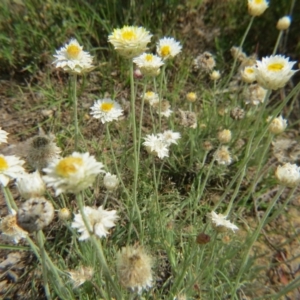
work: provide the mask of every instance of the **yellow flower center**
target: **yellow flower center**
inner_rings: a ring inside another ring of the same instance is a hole
[[[246,70],[246,73],[253,74],[254,73],[254,69],[252,68],[246,68],[245,72]]]
[[[164,57],[165,57],[169,56],[171,51],[169,50],[171,50],[169,45],[165,45],[161,47],[161,56]]]
[[[277,72],[282,70],[284,67],[284,65],[280,63],[273,63],[272,65],[271,63],[268,67],[268,70],[273,72]]]
[[[4,157],[1,157],[0,155],[0,171],[4,171],[8,169],[8,164]]]
[[[149,97],[153,97],[154,96],[154,92],[150,91],[148,91],[147,93],[146,91],[146,96]]]
[[[132,40],[136,39],[136,35],[134,31],[130,30],[124,30],[121,35],[124,40]]]
[[[77,172],[77,167],[83,165],[83,161],[82,158],[76,157],[66,157],[60,161],[56,167],[56,172],[59,176],[66,177],[67,177],[72,174]]]
[[[257,4],[262,4],[264,0],[254,0],[254,3]]]
[[[101,104],[100,109],[105,112],[109,112],[114,106],[114,105],[113,103],[109,103],[105,102]]]
[[[81,51],[80,47],[78,45],[74,44],[70,44],[69,46],[68,44],[67,51],[66,49],[68,57],[72,59],[76,59]]]
[[[145,60],[148,62],[151,62],[153,59],[153,55],[152,54],[148,54],[145,56]]]

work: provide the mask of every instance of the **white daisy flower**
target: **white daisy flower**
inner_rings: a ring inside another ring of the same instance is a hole
[[[148,53],[144,53],[139,56],[134,58],[133,61],[139,68],[143,75],[148,76],[157,76],[160,72],[160,68],[164,63],[160,57],[156,55]]]
[[[16,185],[19,192],[22,197],[27,200],[34,197],[38,197],[43,195],[45,191],[45,184],[40,175],[39,171],[37,171],[33,173],[24,173],[19,177],[17,178]]]
[[[132,58],[137,56],[146,51],[147,45],[150,41],[152,36],[149,31],[142,27],[130,26],[125,26],[120,29],[114,29],[113,33],[109,35],[108,40],[114,47],[117,52],[122,56],[126,58]]]
[[[256,80],[263,88],[267,89],[276,90],[285,86],[288,81],[293,75],[297,71],[292,69],[296,61],[292,62],[287,58],[281,55],[273,55],[268,57],[262,58],[262,61],[256,61],[257,65],[255,69]]]
[[[268,117],[267,122],[270,122],[269,129],[270,132],[274,134],[279,134],[283,132],[286,129],[287,125],[287,121],[285,118],[284,120],[282,116],[275,118],[271,121],[272,117],[273,116]]]
[[[239,229],[239,228],[228,220],[227,221],[227,216],[221,215],[223,214],[218,214],[213,211],[212,212],[207,214],[207,216],[211,219],[213,227],[218,231],[224,231],[228,229],[230,229],[234,232]]]
[[[174,132],[171,130],[167,130],[162,133],[159,133],[158,136],[162,140],[169,146],[172,144],[177,144],[177,140],[181,138],[181,136],[179,132]]]
[[[17,220],[16,211],[12,209],[10,214],[6,216],[1,220],[0,225],[0,231],[2,232],[2,236],[9,239],[9,240],[13,240],[14,243],[19,243],[20,239],[25,238],[28,234],[28,232],[24,230],[17,224]]]
[[[69,43],[68,43],[60,49],[56,50],[56,54],[53,56],[56,58],[53,63],[58,68],[62,68],[64,71],[77,74],[88,72],[93,68],[92,61],[93,57],[87,52],[83,51],[83,47],[79,45],[78,41],[75,39],[71,39]]]
[[[289,187],[293,187],[299,184],[300,182],[300,167],[299,167],[295,164],[287,163],[281,166],[278,166],[275,172],[275,175],[278,180],[280,183],[281,184]]]
[[[82,153],[74,152],[72,155],[53,162],[46,168],[43,169],[43,171],[48,174],[42,177],[47,185],[54,188],[56,192],[56,196],[64,192],[69,192],[75,194],[87,188],[92,185],[94,181],[96,176],[100,173],[104,173],[103,169],[103,165],[101,162],[97,162],[94,157],[87,153]]]
[[[147,91],[144,95],[144,97],[145,101],[150,102],[148,103],[152,106],[159,103],[159,95],[156,93],[152,91]]]
[[[103,99],[98,99],[91,108],[91,110],[92,110],[90,114],[96,119],[100,119],[103,124],[114,120],[118,120],[118,119],[123,113],[123,111],[120,105],[115,101],[109,98],[105,98]]]
[[[227,165],[231,164],[232,160],[232,158],[227,146],[221,146],[215,153],[215,158],[218,163],[218,164]]]
[[[255,71],[255,66],[246,66],[241,72],[241,76],[243,81],[247,83],[251,83],[255,81],[256,80]]]
[[[151,134],[144,137],[145,141],[143,144],[146,148],[148,152],[158,156],[161,160],[162,159],[169,156],[169,149],[167,143],[161,139],[162,138],[157,135]]]
[[[251,16],[259,16],[264,13],[264,11],[268,8],[269,4],[270,3],[266,0],[248,0],[248,11]]]
[[[26,162],[24,161],[19,159],[18,157],[14,156],[5,156],[0,154],[0,184],[1,184],[5,187],[8,183],[11,178],[18,178],[21,174],[25,172],[24,168],[21,166]]]
[[[157,50],[156,48],[157,53],[161,58],[165,60],[169,58],[173,58],[178,54],[181,52],[182,47],[178,41],[171,37],[165,37],[161,39],[160,39],[157,44]]]
[[[0,144],[3,143],[7,143],[7,137],[8,133],[6,131],[2,130],[1,131],[1,126],[0,128]]]
[[[276,28],[279,30],[286,30],[290,27],[291,21],[291,17],[289,16],[285,16],[281,18],[280,18],[277,23]]]
[[[104,185],[108,191],[112,191],[116,189],[118,187],[119,183],[119,181],[116,175],[113,175],[110,173],[108,171],[104,177],[103,181]]]
[[[102,237],[106,237],[109,229],[115,226],[115,222],[119,219],[115,210],[107,211],[109,210],[104,210],[101,205],[97,210],[88,206],[84,206],[83,211],[87,220],[89,229],[93,231],[91,232],[101,238]],[[72,228],[76,228],[81,235],[79,238],[80,241],[89,239],[90,235],[88,228],[86,227],[81,214],[75,214],[74,220],[71,225]]]

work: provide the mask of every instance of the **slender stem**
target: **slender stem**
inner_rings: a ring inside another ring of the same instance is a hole
[[[249,258],[250,252],[252,248],[252,247],[258,238],[261,231],[264,226],[269,215],[284,190],[284,186],[281,186],[273,199],[270,203],[261,221],[251,237],[250,240],[249,244],[243,256],[242,261],[236,280],[234,287],[233,287],[231,295],[231,299],[233,300],[235,297],[236,292],[239,287],[240,280],[243,273],[244,273],[247,262]]]
[[[165,63],[162,67],[162,69],[160,79],[159,96],[159,101],[160,99],[159,104],[159,131],[161,131],[161,110],[162,98],[163,84],[163,80],[165,76],[165,71],[166,65]]]
[[[255,16],[252,16],[249,23],[247,28],[243,36],[239,47],[239,51],[243,51],[242,50],[243,45],[253,23]],[[238,55],[236,55],[235,59],[234,57],[234,62],[227,80],[225,84],[225,87],[229,85],[228,84],[230,81],[232,77],[236,67],[238,58]]]
[[[10,213],[13,211],[11,210],[13,210],[17,211],[18,209],[18,208],[9,189],[8,187],[3,187],[5,186],[1,185],[4,196],[6,203],[7,206]]]
[[[44,244],[43,234],[41,230],[40,229],[37,233],[37,238],[40,251],[41,255],[42,271],[44,286],[45,294],[47,299],[50,300],[52,299],[51,296],[48,282],[48,278],[46,262],[46,258]]]
[[[73,83],[73,95],[74,113],[74,117],[75,135],[75,151],[79,150],[78,149],[78,141],[79,133],[78,120],[77,103],[77,76],[75,73],[72,77]]]
[[[280,30],[278,35],[276,43],[273,51],[272,55],[275,55],[278,49],[278,47],[280,43],[281,39],[283,35],[283,32],[284,31]]]

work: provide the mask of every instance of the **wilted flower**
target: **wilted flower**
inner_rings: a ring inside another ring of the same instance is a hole
[[[92,107],[90,109],[92,110],[90,114],[96,119],[100,119],[103,124],[114,120],[118,120],[118,119],[123,113],[123,111],[120,105],[115,101],[109,98],[103,98],[105,99],[100,99],[96,101]]]
[[[130,289],[139,293],[139,295],[142,291],[152,287],[152,280],[153,282],[151,267],[152,269],[152,260],[150,256],[146,254],[142,247],[138,247],[128,246],[122,248],[120,252],[117,255],[117,271],[120,282],[124,287]]]
[[[255,81],[256,80],[255,73],[255,66],[246,66],[241,72],[241,76],[243,81],[247,83],[251,83]]]
[[[67,271],[67,272],[75,289],[82,285],[84,282],[89,281],[91,280],[94,274],[94,271],[92,267],[90,267],[80,266],[79,268],[75,270],[71,270]]]
[[[172,144],[177,144],[177,141],[181,136],[179,132],[174,132],[171,130],[167,130],[162,133],[160,133],[159,132],[158,137],[168,145],[166,146],[170,146]]]
[[[218,163],[219,164],[228,165],[232,162],[232,158],[227,146],[221,146],[215,153],[215,158]]]
[[[22,165],[25,163],[24,161],[15,156],[5,156],[0,154],[0,185],[1,183],[4,187],[7,186],[7,185],[11,178],[16,178],[20,176],[21,174],[25,172],[25,171]]]
[[[194,67],[197,69],[203,70],[203,71],[208,73],[212,71],[214,68],[216,64],[215,60],[212,55],[211,53],[206,51],[198,56],[194,60]]]
[[[148,76],[157,76],[160,72],[160,68],[164,63],[159,56],[147,53],[144,53],[139,56],[134,58],[133,61],[139,68],[143,75]]]
[[[251,16],[259,16],[264,13],[264,11],[268,8],[269,4],[270,3],[266,0],[248,0],[248,11]]]
[[[268,91],[260,86],[261,85],[255,84],[251,84],[245,90],[243,94],[243,95],[245,98],[245,102],[246,104],[257,105],[264,102],[267,92]]]
[[[233,108],[230,112],[231,119],[232,118],[235,120],[240,120],[244,118],[245,114],[244,110],[243,109],[239,107],[234,107],[236,108]]]
[[[8,133],[5,131],[1,129],[1,126],[0,129],[0,144],[3,143],[7,143],[7,137]]]
[[[165,117],[167,118],[171,115],[173,111],[170,109],[170,105],[169,101],[165,100],[163,100],[163,101],[155,103],[153,103],[153,107],[156,111],[156,113],[160,114]],[[160,109],[159,111],[159,107],[160,105]]]
[[[227,229],[231,229],[234,232],[239,229],[238,228],[238,227],[232,223],[228,220],[227,221],[227,216],[221,215],[223,214],[218,214],[213,211],[212,212],[207,214],[207,216],[211,219],[213,227],[219,232],[223,232],[227,230]]]
[[[213,149],[213,146],[211,142],[209,141],[204,141],[202,145],[205,151],[209,152],[210,151]]]
[[[92,56],[88,52],[82,51],[83,47],[79,45],[78,41],[75,39],[71,39],[69,43],[68,43],[59,50],[56,50],[55,61],[52,63],[55,64],[56,68],[61,68],[67,72],[80,74],[81,73],[89,72],[93,68],[92,61]]]
[[[54,209],[52,203],[48,201],[42,197],[32,198],[23,203],[20,207],[17,213],[17,219],[18,225],[28,232],[32,232],[40,230],[49,225],[53,219],[54,215]]]
[[[28,234],[28,232],[22,229],[17,223],[16,211],[12,209],[11,213],[2,219],[0,225],[0,230],[2,233],[2,235],[14,241],[14,243],[19,243],[20,239],[25,238]]]
[[[158,43],[157,44],[157,54],[165,60],[169,58],[173,58],[178,54],[181,52],[182,47],[179,42],[174,39],[174,38],[169,37],[165,37],[161,39],[160,39]]]
[[[17,178],[16,185],[19,192],[22,197],[26,200],[30,198],[43,196],[43,195],[45,191],[45,186],[44,182],[41,177],[39,171],[35,171],[37,172],[29,173],[24,173],[19,177]]]
[[[195,113],[193,112],[187,111],[183,111],[179,109],[180,117],[181,117],[180,124],[184,126],[185,127],[187,127],[195,129],[197,126],[197,117]]]
[[[108,191],[112,191],[116,189],[118,187],[119,183],[119,181],[116,175],[113,175],[110,173],[108,171],[104,177],[103,181],[104,185]]]
[[[26,142],[26,159],[29,164],[34,168],[41,171],[42,169],[46,167],[55,160],[60,158],[61,149],[55,144],[54,140],[54,136],[50,135],[51,136],[43,135],[33,137]]]
[[[229,143],[231,139],[232,135],[230,130],[226,129],[223,130],[219,132],[218,133],[218,139],[220,142],[221,143],[226,144],[224,143]]]
[[[169,151],[168,144],[158,135],[151,134],[144,137],[145,141],[143,144],[146,148],[148,152],[158,156],[161,160],[162,159],[169,156]]]
[[[150,102],[148,103],[152,106],[158,103],[159,103],[159,98],[158,94],[152,91],[147,91],[144,95],[144,97],[145,101]]]
[[[97,162],[94,157],[87,153],[82,153],[74,152],[72,155],[53,162],[46,168],[42,170],[48,175],[42,176],[47,186],[52,187],[56,190],[56,196],[64,192],[77,193],[87,188],[92,185],[96,177],[100,173],[105,173],[102,169],[104,165],[100,162]]]
[[[192,103],[196,101],[197,99],[197,94],[194,92],[190,92],[186,94],[186,97],[187,101]]]
[[[257,65],[255,69],[256,79],[261,86],[266,89],[276,90],[285,86],[288,81],[293,75],[297,71],[292,69],[296,61],[292,62],[287,58],[281,55],[273,55],[268,57],[262,58],[262,61],[257,61]]]
[[[269,129],[270,132],[274,134],[279,134],[283,132],[286,129],[287,125],[287,120],[286,120],[282,118],[284,117],[280,116],[276,118],[274,118],[271,122],[272,117],[268,117],[267,122],[270,122]]]
[[[220,79],[221,76],[220,71],[216,70],[214,70],[210,75],[210,79],[214,81],[218,81],[216,80]]]
[[[242,48],[234,46],[230,49],[231,54],[233,58],[238,60],[242,62],[243,61],[247,58],[247,56],[245,52],[243,52]]]
[[[299,184],[300,182],[300,166],[299,168],[296,164],[286,163],[284,165],[280,166],[278,166],[275,172],[275,175],[278,180],[280,183],[281,184],[289,187],[293,187]]]
[[[115,226],[115,223],[119,218],[116,211],[114,210],[109,211],[102,208],[102,206],[98,207],[98,210],[88,206],[84,206],[83,211],[85,215],[87,221],[88,229],[86,226],[83,219],[81,213],[75,215],[74,220],[71,225],[72,228],[76,228],[81,235],[79,238],[80,241],[89,239],[90,235],[89,229],[94,234],[101,238],[107,236],[109,229]]]
[[[291,21],[291,17],[289,16],[285,16],[283,17],[278,20],[276,28],[279,30],[286,30],[290,27]]]
[[[152,35],[146,29],[142,27],[130,26],[125,26],[120,29],[114,29],[113,33],[109,35],[108,40],[114,47],[117,52],[122,56],[126,58],[132,58],[137,56],[144,52],[147,48],[147,44],[150,42]]]

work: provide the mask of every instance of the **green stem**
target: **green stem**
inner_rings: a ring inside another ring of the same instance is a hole
[[[77,76],[75,73],[72,77],[73,83],[73,91],[72,97],[73,95],[74,113],[74,117],[75,135],[75,151],[79,150],[78,149],[78,143],[79,133],[78,120],[77,103]]]
[[[48,278],[46,262],[46,258],[44,244],[43,234],[41,230],[40,229],[37,233],[37,238],[40,251],[41,255],[42,271],[44,286],[45,294],[47,299],[50,300],[52,299],[51,296],[48,282]]]
[[[235,297],[236,292],[239,287],[241,277],[243,274],[249,258],[250,252],[252,248],[252,247],[258,238],[261,231],[264,226],[269,215],[276,203],[280,197],[285,187],[281,186],[273,199],[270,203],[261,221],[251,237],[250,240],[249,244],[243,256],[240,268],[233,289],[232,288],[231,299],[233,300]]]
[[[278,35],[276,43],[273,51],[272,55],[275,55],[278,49],[278,47],[280,43],[281,39],[283,35],[283,32],[284,31],[280,30]]]
[[[17,212],[18,210],[18,208],[8,187],[3,187],[5,186],[1,185],[2,187],[2,189],[6,203],[7,206],[10,213],[11,213],[13,209],[14,210]]]

